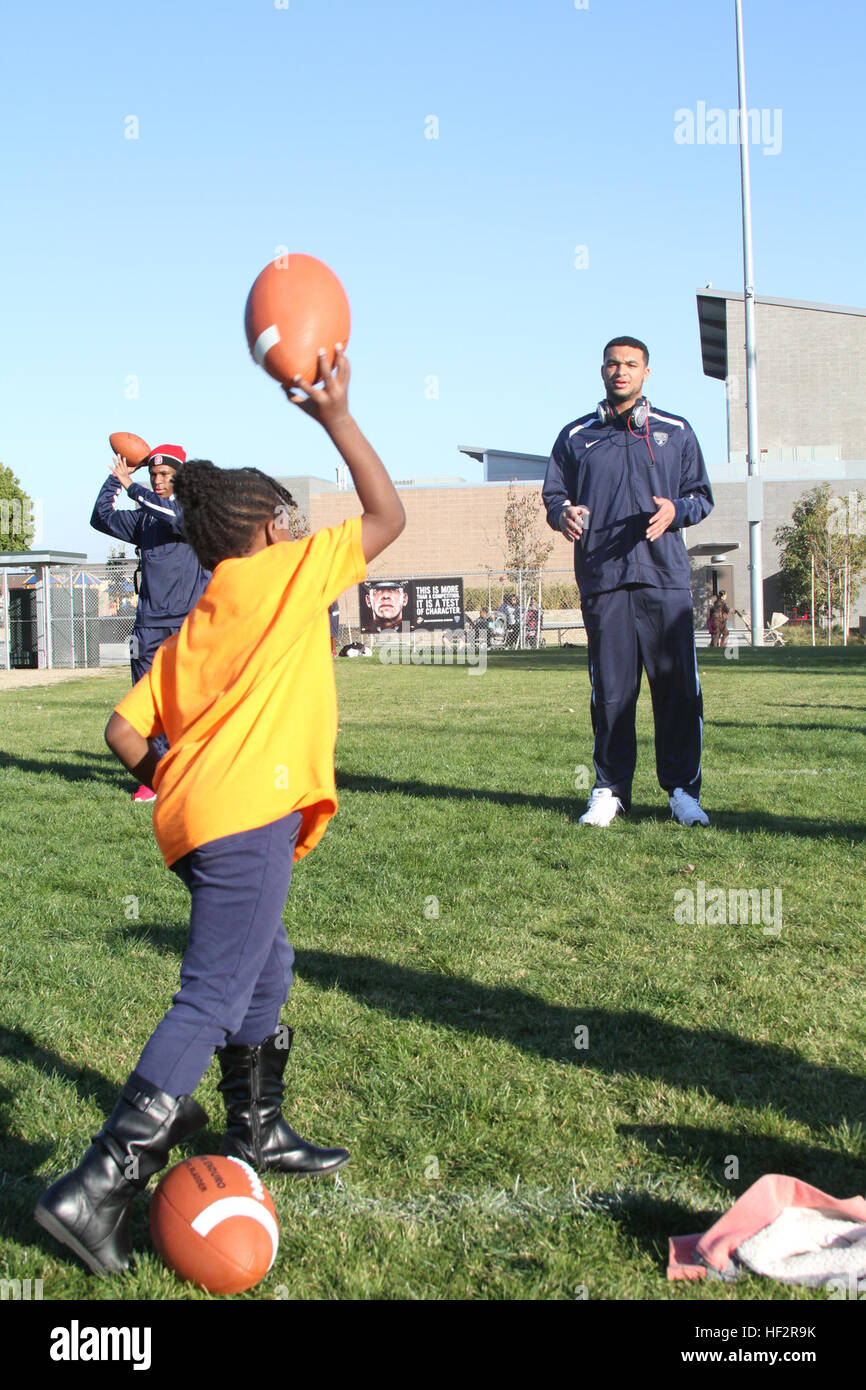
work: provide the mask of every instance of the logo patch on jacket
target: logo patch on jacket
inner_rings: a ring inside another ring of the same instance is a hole
[[[669,433],[658,431],[660,432],[653,432],[653,440],[660,446],[665,445],[668,441],[669,437]]]

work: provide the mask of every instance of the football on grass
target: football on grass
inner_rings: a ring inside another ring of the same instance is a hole
[[[150,1231],[153,1244],[167,1265],[181,1278],[215,1294],[230,1294],[250,1289],[264,1277],[273,1265],[279,1242],[279,1230],[273,1201],[254,1170],[242,1160],[218,1155],[202,1155],[181,1161],[163,1176],[152,1197],[149,1210]]]

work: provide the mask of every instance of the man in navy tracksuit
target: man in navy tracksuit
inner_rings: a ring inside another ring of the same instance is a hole
[[[138,547],[141,559],[141,586],[130,646],[130,661],[133,684],[149,670],[159,645],[178,630],[209,582],[210,573],[202,569],[191,547],[182,539],[182,511],[172,492],[176,467],[187,459],[181,446],[164,445],[152,451],[140,466],[148,466],[152,491],[133,481],[127,462],[117,455],[114,468],[99,492],[91,518],[93,528]],[[122,487],[137,505],[137,510],[114,510]],[[133,797],[135,801],[152,801],[155,795],[149,787],[140,786]],[[169,744],[162,735],[152,743],[159,753],[165,752]]]
[[[672,817],[684,825],[709,824],[699,802],[701,779],[702,701],[696,661],[689,561],[681,528],[700,522],[715,505],[697,437],[685,419],[654,408],[641,393],[649,372],[647,347],[637,339],[625,337],[612,340],[605,348],[602,373],[607,398],[592,412],[567,425],[557,437],[547,468],[542,494],[550,526],[574,542],[575,571],[587,634],[596,781],[581,823],[602,826],[629,809],[636,758],[635,713],[643,667],[650,685],[655,727],[656,766],[659,783],[668,792]]]

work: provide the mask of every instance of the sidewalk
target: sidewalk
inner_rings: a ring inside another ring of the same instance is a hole
[[[76,668],[50,669],[0,670],[0,693],[13,689],[51,685],[64,681],[89,678],[105,678],[116,675],[126,668],[118,666],[100,668]]]

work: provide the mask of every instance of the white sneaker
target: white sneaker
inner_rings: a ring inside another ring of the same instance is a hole
[[[622,813],[624,809],[621,800],[613,795],[610,788],[596,788],[592,792],[587,805],[587,810],[579,819],[580,824],[605,827],[609,825],[618,814]]]
[[[689,826],[699,825],[704,826],[709,826],[709,818],[700,805],[699,800],[686,793],[682,788],[676,788],[669,798],[672,818],[682,825]]]

